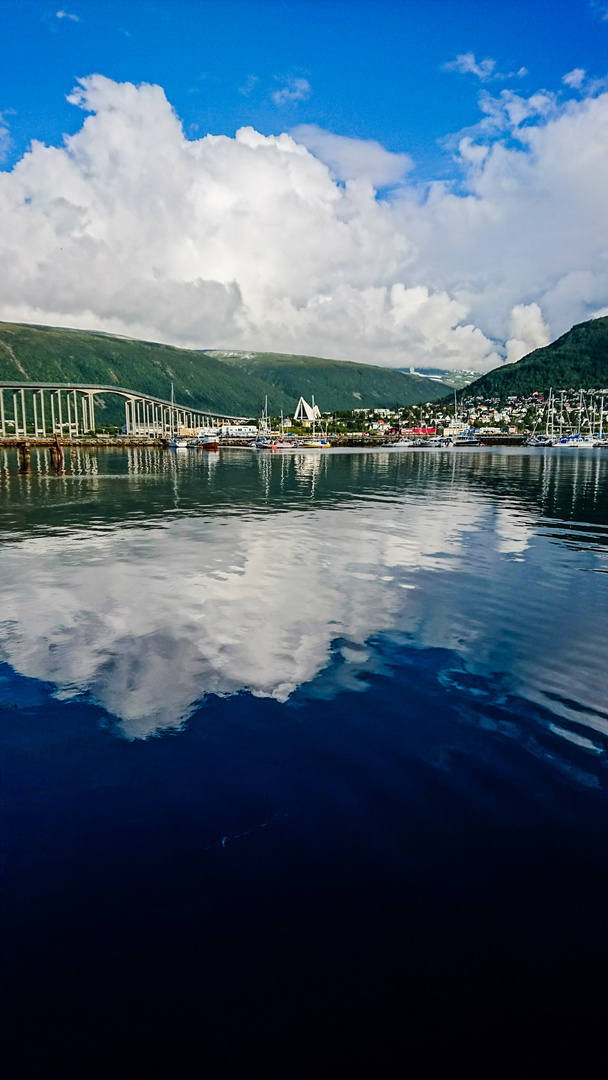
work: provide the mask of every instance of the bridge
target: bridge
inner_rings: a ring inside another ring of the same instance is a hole
[[[95,433],[95,397],[104,394],[112,394],[124,399],[126,433],[160,438],[169,436],[180,427],[194,429],[217,426],[218,422],[244,420],[248,418],[197,409],[119,387],[89,384],[32,382],[0,382],[0,435],[5,438],[9,436],[43,438],[55,435],[71,438]]]

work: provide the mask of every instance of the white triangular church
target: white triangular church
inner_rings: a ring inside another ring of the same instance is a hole
[[[308,404],[303,397],[300,397],[294,413],[294,422],[305,423],[310,423],[321,418],[320,410],[316,404],[312,405]]]

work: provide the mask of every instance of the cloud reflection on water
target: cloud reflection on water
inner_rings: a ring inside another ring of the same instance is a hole
[[[310,681],[327,665],[333,640],[344,637],[359,652],[370,634],[389,630],[402,619],[410,592],[398,587],[407,572],[453,568],[463,556],[463,535],[479,521],[482,506],[463,501],[453,504],[449,525],[435,508],[414,517],[407,506],[373,504],[363,515],[360,507],[279,514],[261,518],[174,519],[168,527],[75,533],[68,537],[32,537],[4,549],[1,568],[3,658],[22,674],[51,682],[64,699],[85,692],[121,720],[124,733],[133,738],[182,723],[205,693],[227,694],[242,690],[284,701],[299,686]]]
[[[368,640],[375,635],[457,652],[469,673],[487,676],[502,672],[502,685],[547,707],[568,721],[606,735],[604,665],[600,649],[607,631],[606,607],[595,605],[593,629],[588,622],[585,595],[605,585],[600,574],[575,574],[577,556],[547,540],[530,515],[514,502],[455,485],[441,498],[426,489],[356,497],[335,503],[262,514],[216,512],[175,516],[162,525],[75,529],[62,534],[31,535],[4,547],[0,567],[0,656],[21,674],[53,684],[61,699],[86,694],[117,718],[123,735],[134,739],[179,726],[207,694],[228,695],[242,690],[284,702],[299,688],[327,698],[345,688],[364,688],[357,676],[378,668],[379,660]],[[329,662],[336,647],[342,654],[339,669]]]

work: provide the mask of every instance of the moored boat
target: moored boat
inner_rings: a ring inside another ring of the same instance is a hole
[[[596,442],[591,438],[583,436],[579,434],[573,434],[558,439],[554,444],[555,446],[560,448],[583,449],[593,448]]]
[[[473,435],[467,435],[463,434],[454,436],[450,439],[446,440],[446,443],[454,447],[473,446],[479,446],[481,441]]]
[[[541,435],[533,434],[526,440],[524,445],[538,447],[550,447],[555,444],[555,440],[548,435]]]
[[[328,439],[324,437],[319,438],[311,438],[303,441],[301,445],[305,448],[324,449],[328,449],[331,445]]]

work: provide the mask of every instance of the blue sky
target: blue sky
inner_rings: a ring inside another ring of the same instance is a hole
[[[524,93],[543,88],[560,92],[564,73],[581,66],[596,78],[607,72],[608,21],[601,22],[601,9],[582,0],[402,0],[395,2],[344,0],[251,0],[197,0],[188,3],[177,0],[111,0],[53,5],[35,0],[3,0],[1,11],[5,46],[0,69],[0,109],[4,112],[13,138],[5,167],[22,155],[32,138],[55,144],[81,125],[81,116],[65,101],[77,77],[99,72],[114,80],[161,84],[190,136],[208,133],[233,135],[239,127],[250,124],[263,134],[276,134],[300,123],[314,123],[345,136],[379,140],[388,150],[411,153],[423,179],[453,172],[449,153],[442,148],[443,137],[475,121],[480,78],[443,69],[454,57],[472,52],[479,61],[494,59],[496,75],[527,69],[528,74],[520,78],[487,80],[485,86],[514,85]],[[311,85],[308,94],[277,106],[271,94],[299,78]]]
[[[283,254],[272,247],[282,224],[260,190],[247,210],[251,244],[261,244],[269,269],[266,296],[248,294],[252,250],[243,251],[243,271],[223,254],[207,258],[209,234],[232,233],[227,211],[209,224],[217,208],[208,186],[219,165],[220,148],[186,192],[186,159],[174,165],[183,199],[198,199],[195,212],[207,222],[198,242],[199,264],[155,249],[154,262],[140,266],[140,280],[169,280],[174,287],[212,281],[224,290],[225,322],[205,329],[182,314],[183,335],[170,324],[84,299],[73,307],[34,284],[41,260],[24,268],[23,290],[0,298],[0,316],[92,325],[211,346],[298,347],[396,365],[411,348],[416,362],[460,364],[469,348],[472,366],[487,366],[516,357],[517,342],[532,346],[565,328],[568,319],[597,314],[608,302],[601,271],[602,245],[577,253],[571,265],[528,272],[529,249],[506,252],[504,282],[493,273],[490,298],[483,253],[539,216],[524,199],[525,188],[540,188],[547,180],[524,178],[524,165],[548,163],[578,108],[573,153],[580,139],[605,140],[603,121],[593,103],[603,100],[607,72],[608,4],[583,0],[409,0],[405,2],[321,0],[198,0],[113,0],[51,4],[32,0],[5,0],[0,7],[4,47],[0,76],[0,152],[12,199],[26,174],[35,194],[24,197],[44,215],[68,204],[82,217],[84,202],[61,188],[95,132],[97,164],[102,141],[115,137],[120,122],[143,132],[141,155],[159,165],[176,132],[154,138],[155,124],[161,124],[160,101],[144,96],[115,100],[113,84],[158,85],[193,146],[209,134],[229,138],[236,169],[250,169],[233,137],[243,127],[267,137],[289,134],[308,151],[307,184],[312,182],[315,160],[329,170],[324,205],[344,203],[336,216],[336,248],[322,273],[311,254],[309,279],[294,282],[280,296]],[[583,172],[552,192],[553,216],[533,242],[542,245],[563,218],[570,231],[588,203]],[[340,255],[340,229],[357,218],[356,237],[377,229],[373,249],[387,242],[386,259],[365,276],[369,255],[346,244]],[[458,246],[471,199],[482,205],[484,219],[505,218],[504,237],[481,235],[479,222],[467,234],[467,254],[458,268]],[[91,188],[84,229],[89,247],[128,204],[101,207]],[[275,205],[303,198],[302,235],[310,236],[311,191],[293,179]],[[113,187],[129,192],[133,166],[128,145],[120,144]],[[277,308],[288,303],[297,311],[323,312],[323,325],[313,329],[297,315],[279,326]],[[507,190],[499,168],[517,172],[521,202],[498,205],[498,192]],[[77,80],[99,75],[106,81],[78,102],[68,100]],[[394,331],[390,345],[384,344],[378,314],[383,302],[390,305]],[[560,291],[575,273],[577,300],[559,317]],[[61,149],[63,166],[57,157],[26,153],[34,140]],[[119,240],[113,243],[118,295],[125,296],[118,271],[128,260]],[[373,204],[362,208],[362,183],[374,184]],[[467,348],[457,345],[454,331],[471,326]],[[69,276],[65,246],[58,241],[53,258],[62,252],[61,272]],[[108,180],[88,171],[87,180],[108,192]],[[514,278],[519,263],[527,266],[519,293]],[[171,199],[164,189],[155,196],[169,214]],[[450,274],[440,269],[442,244],[446,244]],[[271,191],[279,172],[257,180]],[[369,300],[369,290],[385,289],[385,299]],[[531,129],[542,129],[544,143],[533,143]],[[83,233],[71,233],[74,258]],[[299,211],[290,202],[289,232]],[[580,197],[561,207],[574,186]],[[263,143],[267,163],[277,147]],[[83,108],[97,124],[87,129]],[[449,197],[458,198],[458,223]],[[395,218],[383,233],[388,208]],[[385,237],[400,238],[393,251]],[[230,190],[229,167],[221,183]],[[412,204],[425,204],[414,219]],[[319,218],[319,244],[326,229]],[[419,314],[407,323],[413,304]],[[427,345],[415,351],[421,334]],[[337,312],[330,329],[328,311]]]

